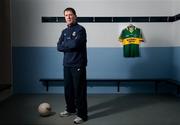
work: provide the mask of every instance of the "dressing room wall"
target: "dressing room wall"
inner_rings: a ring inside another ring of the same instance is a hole
[[[173,30],[172,34],[173,32],[173,37],[175,44],[173,51],[173,71],[174,69],[173,74],[173,78],[179,80],[180,80],[180,34],[179,36],[180,32],[180,21],[177,21],[173,23]],[[180,14],[180,1],[176,0],[174,0],[173,3],[173,14]],[[180,18],[180,15],[179,16]]]
[[[11,77],[12,71],[11,67],[12,68],[11,51],[11,43],[10,26],[10,0],[1,0],[0,3],[0,85],[4,84],[6,85],[10,85],[12,81],[12,75]]]
[[[56,47],[57,42],[62,30],[66,27],[66,23],[42,23],[41,18],[44,17],[63,17],[63,10],[68,6],[75,8],[79,17],[118,17],[149,16],[173,16],[179,13],[178,6],[176,5],[177,1],[167,0],[108,0],[71,0],[67,1],[63,0],[13,0],[11,4],[12,20],[12,33],[13,55],[13,87],[15,93],[44,93],[45,91],[44,87],[39,82],[39,78],[63,78],[62,53],[57,52]],[[86,28],[87,32],[88,59],[87,74],[87,78],[129,78],[127,79],[136,78],[179,78],[173,75],[180,72],[174,68],[179,67],[179,59],[174,58],[179,54],[179,36],[175,35],[174,32],[179,32],[179,21],[175,22],[142,22],[137,23],[133,22],[113,23],[79,23]],[[119,43],[118,38],[122,30],[129,24],[133,24],[142,29],[145,41],[145,42],[140,45],[141,56],[137,58],[123,58],[123,51],[121,43]],[[103,92],[102,93],[110,92],[115,92],[117,88],[113,87],[88,87],[88,92],[91,93]],[[126,87],[120,91],[126,93],[137,91],[151,91],[153,87],[146,87],[146,89],[134,90]],[[49,92],[56,93],[63,93],[63,86],[58,87],[56,86],[51,88]]]

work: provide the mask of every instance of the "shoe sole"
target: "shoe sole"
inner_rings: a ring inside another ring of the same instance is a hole
[[[63,115],[59,114],[60,117],[67,117],[75,115],[75,113],[71,113],[67,115]]]
[[[80,124],[84,122],[84,121],[75,122],[74,120],[74,124]]]

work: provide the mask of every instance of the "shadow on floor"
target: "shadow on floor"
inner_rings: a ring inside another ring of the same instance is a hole
[[[157,97],[156,99],[156,96],[147,96],[146,94],[146,97],[142,95],[136,95],[128,96],[130,95],[125,95],[123,96],[119,96],[111,100],[106,101],[89,107],[88,110],[89,114],[89,119],[94,119],[107,116],[114,114],[116,114],[122,112],[136,109],[144,107],[150,105],[155,104],[157,103],[166,101],[168,99],[162,99],[162,95],[160,99]],[[96,113],[91,113],[94,112]]]

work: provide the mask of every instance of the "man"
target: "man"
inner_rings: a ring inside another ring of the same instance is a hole
[[[87,121],[88,118],[87,113],[87,87],[86,76],[87,56],[87,52],[86,43],[87,41],[86,36],[86,32],[85,28],[78,24],[77,21],[77,16],[75,10],[72,8],[66,8],[64,11],[65,20],[67,24],[67,28],[63,30],[61,35],[57,44],[57,50],[64,53],[63,65],[64,67],[64,88],[65,92],[66,110],[60,113],[60,116],[63,117],[72,115],[76,113],[77,117],[73,120],[75,124],[79,124],[85,121]]]

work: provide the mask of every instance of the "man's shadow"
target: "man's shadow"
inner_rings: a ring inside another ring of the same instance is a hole
[[[102,103],[100,103],[96,105],[94,105],[88,108],[89,115],[89,119],[93,119],[101,117],[110,116],[108,115],[116,114],[122,112],[131,110],[140,108],[157,103],[161,101],[162,103],[162,100],[157,99],[159,98],[154,98],[154,96],[140,95],[120,95],[111,100],[106,101]],[[96,112],[94,113],[90,114],[92,113],[90,112]]]

